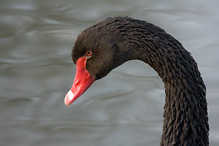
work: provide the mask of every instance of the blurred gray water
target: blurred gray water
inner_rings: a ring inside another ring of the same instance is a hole
[[[0,78],[0,146],[7,146],[75,146],[117,146],[121,145],[132,146],[148,145],[153,146],[159,145],[162,132],[162,128],[164,97],[164,86],[157,73],[141,61],[131,61],[114,70],[105,78],[96,82],[78,99],[71,106],[66,107],[63,102],[66,92],[70,89],[75,73],[75,66],[71,60],[71,49],[79,33],[87,27],[109,16],[128,16],[148,21],[161,27],[180,41],[186,49],[190,51],[196,60],[207,87],[207,95],[210,125],[210,144],[214,146],[219,145],[219,76],[219,41],[218,37],[219,31],[219,1],[215,0],[204,1],[194,0],[175,1],[167,0],[101,0],[52,0],[0,0]]]

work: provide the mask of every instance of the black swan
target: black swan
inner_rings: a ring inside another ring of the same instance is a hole
[[[69,105],[88,89],[93,82],[104,77],[112,70],[128,60],[139,59],[150,65],[158,74],[162,79],[164,83],[166,96],[165,100],[164,111],[163,132],[160,145],[169,145],[204,146],[209,145],[209,131],[207,107],[206,94],[206,88],[195,61],[188,51],[174,38],[159,27],[145,21],[138,20],[127,17],[116,17],[114,18],[108,18],[84,30],[78,37],[72,51],[72,57],[73,61],[76,65],[76,76],[70,91],[66,95],[64,101],[66,105]]]

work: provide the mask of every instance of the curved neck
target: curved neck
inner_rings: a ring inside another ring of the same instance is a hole
[[[141,43],[137,45],[129,42],[131,47],[129,49],[132,55],[132,59],[139,59],[147,63],[158,72],[159,75],[162,79],[165,85],[165,90],[166,96],[165,101],[164,112],[163,116],[164,116],[163,132],[161,140],[161,145],[209,145],[208,134],[209,129],[207,111],[207,104],[205,94],[206,89],[204,83],[202,79],[196,63],[188,51],[186,51],[180,43],[174,38],[163,31],[161,31],[158,35],[146,37],[142,38]]]

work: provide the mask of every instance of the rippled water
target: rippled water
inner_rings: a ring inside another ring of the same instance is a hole
[[[112,0],[79,1],[73,0],[52,1],[46,0],[14,0],[6,1],[2,0],[0,6],[0,72],[0,114],[0,145],[5,146],[34,146],[87,145],[91,146],[142,145],[159,145],[162,132],[162,117],[164,101],[164,92],[163,83],[156,73],[147,65],[139,61],[131,61],[114,70],[105,78],[94,83],[86,93],[70,106],[66,107],[63,102],[65,94],[71,86],[75,72],[75,66],[71,60],[71,49],[78,34],[87,27],[109,16],[128,16],[145,20],[162,27],[180,41],[192,54],[198,63],[201,72],[207,87],[207,95],[210,124],[210,145],[219,145],[219,128],[218,123],[219,97],[219,49],[218,29],[219,21],[218,0],[202,1],[195,0],[175,1],[167,0],[163,1],[155,0],[148,1],[142,0]]]

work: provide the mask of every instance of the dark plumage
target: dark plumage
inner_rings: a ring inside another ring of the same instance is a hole
[[[162,79],[165,85],[165,92],[166,94],[164,110],[163,132],[161,140],[161,145],[171,145],[204,146],[209,145],[209,140],[208,136],[209,132],[208,118],[206,97],[206,88],[203,81],[195,61],[188,51],[174,38],[162,29],[150,23],[126,17],[116,17],[114,18],[108,18],[84,30],[78,37],[72,52],[73,61],[76,63],[79,58],[83,56],[88,51],[92,51],[92,57],[86,58],[86,69],[93,78],[100,79],[108,74],[112,70],[126,61],[136,59],[142,60],[156,70],[159,75]]]

